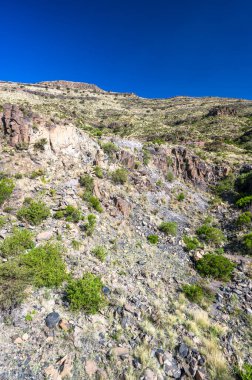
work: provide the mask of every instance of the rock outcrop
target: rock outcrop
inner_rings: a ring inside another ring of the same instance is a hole
[[[23,113],[17,105],[5,104],[4,107],[2,121],[3,125],[4,133],[7,137],[11,146],[25,146],[29,144],[30,139],[30,135],[29,128],[30,130],[29,121],[25,119]]]

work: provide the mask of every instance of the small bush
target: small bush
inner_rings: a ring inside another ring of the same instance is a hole
[[[236,205],[240,208],[244,208],[242,209],[249,207],[252,203],[252,195],[250,196],[246,196],[241,198],[236,201]]]
[[[42,223],[42,221],[49,217],[50,213],[50,208],[46,206],[45,202],[40,201],[36,201],[29,198],[27,198],[24,202],[23,206],[20,209],[17,214],[18,219],[25,221],[33,225],[38,225]]]
[[[250,211],[246,211],[248,212],[245,212],[239,215],[236,221],[236,224],[239,226],[247,226],[251,225],[252,217],[252,213]]]
[[[1,256],[6,257],[11,256],[15,256],[24,252],[28,249],[33,248],[34,246],[33,235],[31,231],[24,229],[14,229],[12,235],[8,236],[4,240],[0,245],[0,250]]]
[[[77,223],[81,220],[83,219],[83,215],[81,211],[74,207],[75,206],[68,205],[64,210],[60,210],[58,211],[54,214],[54,218],[58,219],[65,218],[66,221],[69,222]]]
[[[116,184],[123,184],[127,182],[128,178],[128,171],[126,169],[122,168],[118,169],[117,169],[113,172],[111,174],[112,181]]]
[[[106,258],[107,253],[105,248],[101,246],[97,246],[92,249],[91,253],[102,262],[104,262]]]
[[[84,188],[86,192],[91,194],[93,193],[94,185],[94,181],[93,177],[87,174],[86,174],[82,176],[81,176],[79,180],[81,186],[84,187]]]
[[[91,236],[93,234],[96,224],[96,216],[92,214],[89,214],[87,218],[87,223],[86,223],[80,227],[85,231],[86,231],[87,236]]]
[[[3,216],[0,216],[0,228],[1,228],[7,223],[7,219]]]
[[[158,235],[157,235],[151,234],[153,235],[149,235],[148,234],[147,239],[149,243],[154,245],[158,243],[159,239]]]
[[[164,233],[168,236],[168,235],[175,236],[177,235],[177,223],[175,222],[162,222],[159,227],[159,230]]]
[[[118,146],[111,142],[107,142],[107,143],[102,144],[102,148],[105,153],[109,156],[111,156],[119,150]]]
[[[177,199],[179,201],[183,201],[185,198],[185,194],[182,192],[178,194]]]
[[[202,302],[204,295],[203,289],[200,285],[196,284],[192,285],[187,284],[182,287],[182,289],[187,298],[192,302],[199,304]]]
[[[245,253],[249,254],[250,256],[252,253],[252,232],[250,232],[250,233],[243,236],[243,239],[242,239],[245,251]]]
[[[237,369],[237,374],[239,378],[239,380],[251,380],[252,378],[252,365],[248,363],[244,363],[242,367],[243,368]]]
[[[66,291],[67,297],[70,303],[70,309],[75,311],[79,310],[83,310],[86,314],[94,314],[98,312],[105,304],[105,298],[102,292],[103,284],[100,278],[91,273],[85,273],[82,279],[74,280],[70,281],[67,287]]]
[[[39,169],[37,170],[36,170],[31,173],[29,178],[32,179],[34,179],[45,175],[45,171],[43,169]]]
[[[166,177],[168,182],[173,182],[174,178],[174,174],[170,171],[168,172]]]
[[[78,250],[79,250],[81,246],[81,242],[74,239],[73,239],[71,243],[73,249]]]
[[[225,199],[226,199],[231,196],[232,197],[233,197],[235,192],[234,189],[235,179],[234,175],[230,175],[222,180],[215,186],[214,191],[217,195]]]
[[[54,287],[58,286],[67,278],[65,262],[62,259],[62,249],[59,244],[51,243],[47,243],[32,249],[26,254],[23,254],[20,261],[21,266],[25,267],[27,272],[31,278],[33,285],[40,287]]]
[[[9,199],[15,187],[13,180],[8,178],[2,178],[0,181],[0,206],[8,199]]]
[[[185,249],[188,251],[196,250],[196,249],[200,247],[200,243],[198,239],[195,237],[184,236],[183,239],[183,241],[185,245]]]
[[[42,138],[35,143],[34,144],[34,149],[36,150],[43,151],[45,150],[45,146],[48,142],[46,138]]]
[[[223,281],[229,280],[233,270],[235,266],[229,259],[223,256],[209,253],[205,255],[196,263],[196,268],[202,276],[210,276],[216,279],[225,280]]]
[[[208,224],[204,224],[196,230],[197,235],[204,241],[208,243],[217,244],[218,244],[222,243],[225,239],[223,232],[219,229]]]
[[[247,172],[249,173],[244,173],[238,176],[235,182],[235,186],[238,192],[245,195],[245,194],[248,195],[252,193],[252,172]]]
[[[94,172],[97,177],[101,179],[102,177],[103,179],[103,172],[101,167],[97,166],[94,168]]]
[[[151,153],[150,155],[149,149],[148,151],[145,147],[143,150],[143,164],[147,166],[149,164],[151,157]]]
[[[94,196],[90,196],[88,199],[88,201],[91,207],[93,207],[96,211],[100,213],[103,212],[103,209],[100,202],[98,198]]]

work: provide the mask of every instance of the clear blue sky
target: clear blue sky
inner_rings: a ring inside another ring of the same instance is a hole
[[[94,83],[107,90],[134,92],[143,97],[168,97],[178,95],[201,96],[205,95],[248,98],[252,100],[252,0],[107,0],[1,0],[1,21],[0,25],[1,39],[0,80],[30,82],[61,79]]]

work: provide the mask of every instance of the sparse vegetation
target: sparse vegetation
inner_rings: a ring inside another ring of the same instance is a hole
[[[150,235],[149,236],[148,234],[147,239],[149,243],[154,245],[158,243],[159,239],[158,235],[152,234]]]
[[[184,245],[185,243],[185,248],[187,251],[191,251],[195,250],[200,247],[200,243],[198,239],[196,237],[184,236],[183,239]]]
[[[101,167],[97,166],[95,166],[94,171],[95,175],[99,178],[102,179],[103,177],[103,171]]]
[[[118,168],[120,169],[117,169],[111,173],[111,177],[112,181],[116,184],[123,184],[127,182],[128,178],[128,174],[127,170],[123,168]]]
[[[12,234],[6,237],[2,243],[0,243],[0,253],[2,257],[16,256],[26,251],[26,250],[34,247],[33,235],[32,232],[26,229],[19,229],[15,228]]]
[[[81,279],[73,280],[69,281],[66,291],[67,297],[70,303],[70,309],[75,311],[82,310],[88,314],[96,314],[105,304],[105,298],[102,292],[103,284],[100,278],[91,273],[85,273]]]
[[[204,224],[196,230],[196,232],[199,238],[207,243],[215,245],[220,244],[225,241],[225,237],[222,231],[221,230],[206,223],[207,224]]]
[[[183,201],[185,198],[185,194],[182,192],[177,195],[177,200],[179,201]]]
[[[77,223],[81,220],[83,220],[83,216],[84,217],[81,211],[73,206],[72,205],[68,205],[65,209],[55,212],[54,217],[54,218],[58,219],[65,218],[66,221],[69,222]]]
[[[106,258],[107,254],[107,252],[105,248],[101,246],[97,246],[93,248],[91,252],[93,256],[94,255],[97,258],[102,262],[104,262]]]
[[[87,222],[82,226],[82,230],[83,228],[85,232],[86,231],[87,236],[91,236],[93,234],[96,224],[96,216],[92,214],[89,214],[87,218]]]
[[[168,182],[173,182],[174,178],[174,174],[170,171],[168,172],[166,177]]]
[[[114,143],[110,142],[106,142],[108,143],[103,143],[101,147],[102,147],[103,151],[109,156],[111,156],[119,150],[118,145],[117,147]]]
[[[252,255],[252,232],[251,232],[247,234],[243,236],[242,242],[243,240],[244,249],[246,254]]]
[[[48,142],[46,138],[42,138],[35,143],[34,144],[34,149],[37,150],[41,151],[41,152],[45,150],[45,146]]]

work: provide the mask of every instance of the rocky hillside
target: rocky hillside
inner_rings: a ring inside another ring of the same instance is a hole
[[[1,343],[0,380],[80,379],[127,380],[135,379],[150,380],[182,379],[211,380],[252,379],[251,329],[252,315],[252,263],[252,101],[235,99],[178,97],[169,99],[145,99],[132,94],[107,92],[94,85],[62,81],[31,84],[0,82],[0,154],[0,339]]]

